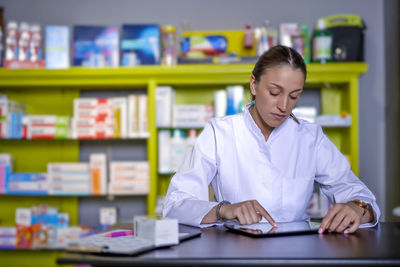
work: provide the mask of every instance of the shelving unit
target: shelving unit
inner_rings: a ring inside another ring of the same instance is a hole
[[[145,66],[134,68],[89,69],[75,67],[64,70],[46,70],[42,69],[26,70],[18,70],[0,69],[0,94],[7,94],[9,98],[26,104],[28,114],[51,114],[72,116],[73,98],[78,98],[83,90],[145,90],[148,96],[148,122],[150,137],[142,140],[145,144],[147,151],[147,159],[150,163],[150,192],[147,197],[147,214],[154,214],[157,196],[165,194],[169,183],[170,175],[157,175],[157,130],[155,122],[155,88],[159,85],[170,85],[178,91],[176,102],[182,104],[192,104],[196,103],[211,104],[214,90],[223,89],[228,85],[244,85],[246,91],[253,65],[245,64],[233,65],[180,65],[175,67]],[[309,64],[306,88],[321,88],[321,105],[323,114],[338,114],[344,109],[352,115],[352,123],[350,127],[332,127],[323,129],[343,153],[349,156],[353,172],[358,175],[359,162],[358,151],[358,77],[368,69],[365,63],[330,63],[325,65],[319,64]],[[78,162],[80,157],[80,140],[0,140],[0,153],[11,153],[14,158],[16,172],[43,172],[50,161]],[[70,213],[72,224],[77,224],[78,220],[79,197],[54,196],[50,197],[34,196],[16,196],[0,195],[0,207],[3,211],[0,215],[0,225],[14,225],[14,208],[44,203],[60,207],[61,211]],[[0,251],[0,258],[8,256],[6,251]],[[8,258],[19,255],[18,251],[10,254]]]

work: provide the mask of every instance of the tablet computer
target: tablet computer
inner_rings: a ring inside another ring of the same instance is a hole
[[[294,222],[285,222],[277,223],[279,227],[275,227],[268,223],[258,223],[250,225],[240,225],[235,222],[227,222],[223,225],[232,232],[242,234],[247,236],[256,237],[267,237],[289,235],[312,234],[318,233],[320,223],[316,222],[302,221],[296,221]]]

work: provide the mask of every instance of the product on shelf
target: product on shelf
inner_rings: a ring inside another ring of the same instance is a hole
[[[159,127],[171,127],[172,125],[172,113],[173,107],[175,103],[175,91],[172,87],[168,86],[158,86],[156,89],[155,95],[156,99],[156,126]]]
[[[50,25],[45,27],[45,60],[47,69],[65,69],[70,67],[70,35],[68,26],[56,26]]]
[[[100,231],[102,231],[111,226],[117,223],[117,208],[115,207],[101,207],[99,211],[100,225]]]
[[[159,130],[158,133],[158,172],[162,174],[165,173],[170,173],[171,171],[171,166],[170,162],[171,156],[171,134],[170,130]]]
[[[23,128],[22,124],[23,118],[26,113],[26,106],[18,102],[11,100],[5,95],[0,95],[0,138],[7,139],[21,139],[23,136]]]
[[[192,58],[203,58],[207,56],[215,56],[227,54],[228,42],[227,38],[223,35],[198,35],[194,35],[187,37],[183,37],[181,44],[181,53],[183,57]]]
[[[128,99],[125,97],[112,97],[114,98],[110,98],[112,106],[113,112],[113,120],[114,118],[113,126],[114,130],[113,135],[114,138],[127,138],[128,136],[127,121],[129,120],[127,119],[128,113]]]
[[[214,109],[213,105],[173,105],[173,120],[172,125],[173,127],[192,128],[199,128],[204,127],[207,121],[213,117],[214,113]]]
[[[13,21],[9,21],[7,24],[6,37],[5,59],[6,60],[12,61],[14,60],[18,60],[18,26],[17,22]]]
[[[255,31],[255,38],[257,42],[257,47],[256,56],[260,56],[278,43],[277,37],[277,33],[276,29],[272,28],[270,24],[269,20],[265,20],[263,25],[260,27],[255,28],[254,33]]]
[[[17,234],[16,227],[0,227],[0,249],[14,249],[16,248],[17,240]]]
[[[227,91],[225,90],[216,90],[214,94],[214,117],[222,117],[226,115],[227,107]]]
[[[332,61],[346,62],[351,62],[364,61],[364,37],[365,25],[360,15],[352,14],[336,14],[330,16],[319,18],[325,22],[327,30],[332,34],[332,38],[331,55]]]
[[[90,163],[89,161],[92,181],[91,182],[92,186],[91,190],[93,195],[105,195],[107,192],[107,159],[106,154],[100,153],[96,153],[98,154],[91,154],[90,157]]]
[[[171,150],[170,159],[170,167],[172,172],[177,172],[184,160],[185,156],[186,149],[186,145],[185,140],[186,140],[186,136],[184,131],[180,129],[174,129],[173,132],[172,137],[170,140],[170,152]]]
[[[39,24],[32,24],[30,27],[31,37],[29,46],[30,54],[30,61],[35,62],[42,60],[43,55],[42,50],[42,37],[41,28]]]
[[[0,66],[3,66],[3,57],[4,53],[3,50],[4,52],[3,39],[3,28],[2,21],[0,21],[0,40],[1,40],[0,43]],[[0,14],[0,20],[2,16]],[[0,12],[1,14],[1,10]]]
[[[110,173],[109,194],[116,195],[139,194],[149,194],[149,178],[150,174],[149,169],[149,163],[146,161],[110,161]]]
[[[4,154],[0,154],[0,194],[4,194],[7,193],[8,181],[10,173],[12,173],[13,169],[13,158],[11,154],[7,154],[3,153]]]
[[[148,122],[148,115],[147,98],[147,94],[133,94],[128,96],[128,119],[127,123],[128,137],[131,138],[135,138],[140,137],[144,138],[149,137]]]
[[[280,44],[290,47],[294,49],[301,55],[302,55],[305,62],[308,63],[310,62],[310,48],[308,31],[308,25],[303,23],[281,23],[280,26]]]
[[[73,41],[73,66],[94,67],[119,67],[119,28],[116,26],[79,26],[74,26]]]
[[[73,138],[80,139],[96,139],[113,138],[114,134],[114,125],[113,108],[113,104],[111,99],[103,98],[79,98],[74,100],[74,113],[72,130],[72,134]]]
[[[26,134],[25,138],[30,139],[66,139],[70,137],[71,120],[69,116],[47,115],[26,115],[23,120],[26,130]]]
[[[162,57],[161,64],[167,66],[172,66],[177,64],[176,42],[176,30],[174,26],[170,25],[165,25],[161,27],[162,45]]]
[[[72,137],[76,139],[91,139],[130,138],[144,138],[149,137],[148,125],[147,94],[135,94],[124,97],[98,98],[84,98],[74,99],[74,114],[72,126]]]
[[[228,86],[226,90],[227,90],[227,110],[226,115],[231,115],[236,114],[242,112],[243,100],[244,89],[243,86],[239,85],[234,85],[236,86]]]
[[[161,174],[168,174],[176,172],[178,170],[186,156],[191,152],[196,140],[197,136],[197,131],[194,129],[189,129],[187,138],[185,131],[181,129],[173,129],[171,137],[171,130],[158,130],[158,172]]]
[[[324,63],[328,62],[332,60],[332,33],[327,29],[325,20],[320,18],[321,19],[318,19],[316,28],[313,35],[313,39],[312,60],[318,62]]]
[[[351,115],[349,114],[338,115],[332,114],[328,114],[326,115],[320,115],[316,117],[316,121],[315,122],[320,125],[326,127],[347,127],[351,126]]]
[[[26,22],[21,22],[18,29],[18,23],[14,21],[10,21],[7,25],[6,41],[5,58],[3,62],[3,66],[7,68],[43,68],[45,63],[42,57],[42,35],[40,25],[36,24],[31,25]]]
[[[126,24],[128,25],[122,25],[121,48],[121,65],[126,67],[140,65],[149,65],[160,64],[160,51],[161,47],[160,36],[160,29],[158,25],[154,24],[144,24],[132,25]]]
[[[251,24],[246,24],[245,27],[244,34],[244,38],[243,45],[245,49],[252,49],[254,45],[254,35],[253,30]]]
[[[301,107],[295,107],[292,111],[292,113],[297,117],[295,118],[306,120],[312,123],[314,123],[316,119],[317,115],[317,108],[313,106],[303,106]]]
[[[65,248],[68,243],[72,240],[77,239],[89,232],[89,228],[80,226],[70,227],[69,224],[69,214],[65,213],[59,212],[57,208],[46,205],[41,205],[28,208],[17,208],[15,214],[15,221],[16,225],[15,229],[16,241],[15,248],[20,249],[36,249],[40,248],[59,249]],[[9,231],[13,232],[12,227]],[[0,229],[0,237],[1,235],[1,227]]]
[[[89,163],[83,162],[77,163],[48,163],[47,167],[47,171],[50,184],[50,193],[54,195],[90,195],[92,192],[92,184]]]
[[[5,191],[8,194],[33,195],[47,195],[49,186],[47,175],[46,173],[9,173]]]

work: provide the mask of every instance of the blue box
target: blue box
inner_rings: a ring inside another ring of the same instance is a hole
[[[122,25],[121,48],[121,65],[124,66],[147,65],[155,65],[160,64],[161,44],[160,31],[160,27],[155,24],[140,24],[136,25]]]
[[[119,28],[116,26],[74,26],[73,59],[73,66],[96,67],[119,67]]]

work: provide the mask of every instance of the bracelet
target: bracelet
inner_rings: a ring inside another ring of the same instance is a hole
[[[350,202],[352,202],[363,209],[363,213],[361,217],[363,217],[365,214],[367,210],[369,205],[363,201],[361,200],[355,199],[357,200],[353,200]]]
[[[225,220],[221,217],[220,213],[220,209],[222,205],[227,204],[232,204],[228,201],[224,200],[220,202],[219,202],[217,206],[216,211],[217,222],[222,222]]]

